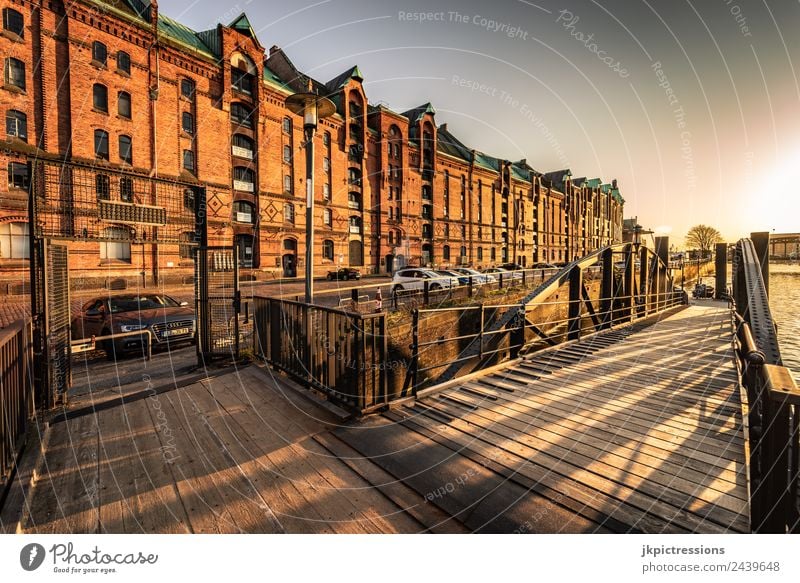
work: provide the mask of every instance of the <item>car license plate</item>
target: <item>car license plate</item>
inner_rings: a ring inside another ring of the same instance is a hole
[[[185,335],[190,332],[189,328],[180,328],[176,329],[165,330],[162,334],[162,337]]]

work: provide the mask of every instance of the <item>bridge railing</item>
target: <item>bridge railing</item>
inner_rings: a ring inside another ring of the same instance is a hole
[[[2,500],[22,448],[29,422],[34,413],[33,385],[31,376],[32,366],[31,323],[27,320],[16,322],[0,330],[0,503]]]
[[[324,393],[332,401],[358,413],[365,413],[385,405],[387,401],[387,342],[385,313],[361,314],[288,300],[255,296],[254,301],[254,349],[256,356],[303,384]]]
[[[800,532],[800,495],[797,490],[800,476],[800,392],[789,370],[782,365],[776,327],[770,311],[768,299],[768,267],[765,241],[762,237],[759,250],[752,239],[742,239],[737,243],[732,270],[734,319],[742,381],[747,394],[749,443],[750,449],[751,519],[753,531],[768,533]]]
[[[555,274],[519,303],[445,308],[422,308],[413,312],[411,358],[403,390],[403,395],[416,395],[419,390],[431,385],[441,383],[517,356],[521,353],[580,339],[584,334],[596,332],[651,315],[682,304],[686,301],[685,292],[674,288],[668,265],[650,249],[624,244],[604,248],[570,264]]]

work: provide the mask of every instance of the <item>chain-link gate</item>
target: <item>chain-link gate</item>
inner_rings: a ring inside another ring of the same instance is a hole
[[[212,360],[219,357],[238,358],[244,333],[253,325],[246,316],[243,322],[241,316],[242,307],[237,254],[233,247],[202,247],[197,250],[196,273],[196,304],[198,323],[198,340],[197,347],[199,357],[205,360]]]
[[[207,243],[207,222],[204,186],[143,175],[132,171],[72,162],[37,159],[28,163],[28,171],[30,179],[28,212],[30,229],[31,312],[34,331],[33,340],[36,364],[35,381],[38,407],[48,408],[59,402],[65,402],[70,383],[71,311],[67,244],[55,245],[52,241],[71,241],[107,244],[166,245],[175,250],[198,247]],[[197,270],[197,289],[207,289],[204,270]],[[153,262],[154,284],[158,282],[158,259]],[[198,335],[204,335],[204,322],[198,319]],[[151,257],[158,257],[154,247]]]
[[[58,403],[65,403],[67,393],[71,384],[71,315],[68,264],[68,251],[65,245],[56,245],[47,240],[39,240],[31,248],[31,289],[34,331],[33,345],[34,355],[34,378],[36,382],[36,402],[39,407],[48,408]]]

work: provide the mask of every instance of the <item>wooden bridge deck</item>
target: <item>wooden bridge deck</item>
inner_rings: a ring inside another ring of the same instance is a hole
[[[651,325],[610,331],[538,355],[391,411],[342,425],[333,415],[297,395],[266,371],[252,367],[160,394],[98,409],[52,424],[37,466],[35,487],[4,508],[0,529],[43,533],[92,532],[641,532],[747,532],[749,515],[741,408],[732,354],[729,313],[725,308],[692,306]],[[23,510],[21,516],[9,517],[16,506]]]
[[[732,350],[730,313],[725,307],[705,305],[686,308],[648,327],[614,330],[524,360],[520,363],[465,382],[367,423],[367,429],[339,429],[336,435],[396,476],[459,517],[471,530],[554,532],[576,531],[657,532],[748,532],[749,510],[742,412]],[[554,509],[572,514],[552,521]],[[533,499],[542,499],[530,509],[520,508]]]

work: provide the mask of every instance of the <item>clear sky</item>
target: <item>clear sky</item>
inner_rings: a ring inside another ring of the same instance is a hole
[[[367,97],[400,112],[430,100],[437,112],[436,119],[471,147],[511,160],[524,158],[540,172],[570,167],[574,176],[617,178],[626,203],[625,217],[638,216],[640,224],[667,234],[679,245],[688,228],[700,222],[716,226],[730,242],[752,231],[800,232],[797,172],[800,166],[800,2],[793,0],[580,0],[547,1],[501,0],[486,2],[447,0],[303,0],[296,2],[250,0],[222,3],[217,0],[160,0],[160,11],[200,31],[230,20],[246,11],[262,45],[282,47],[298,68],[325,82],[356,63],[364,74]]]

